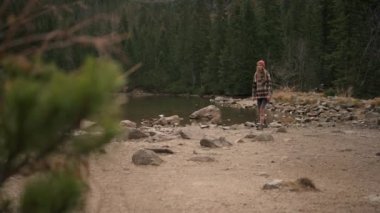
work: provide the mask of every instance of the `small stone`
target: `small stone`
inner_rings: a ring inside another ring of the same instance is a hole
[[[143,149],[141,149],[134,153],[132,157],[132,162],[136,165],[153,165],[157,166],[161,164],[163,161],[154,151]]]
[[[234,143],[245,143],[245,141],[244,140],[240,138],[241,139],[237,139]]]
[[[273,180],[265,184],[264,183],[263,190],[279,189],[280,188],[282,183],[283,183],[283,180],[278,179],[274,179],[276,180]]]
[[[375,156],[380,156],[380,152],[379,152],[375,154],[377,155]]]
[[[202,129],[209,128],[210,126],[205,124],[201,124],[203,125],[200,125],[201,130]]]
[[[247,134],[244,138],[247,138],[252,139],[256,137],[256,136],[258,136],[253,133],[251,133]]]
[[[200,144],[201,146],[205,147],[214,148],[218,148],[228,146],[232,146],[232,143],[228,142],[224,137],[220,137],[219,139],[211,139],[205,138],[201,139]]]
[[[370,195],[367,197],[370,202],[380,202],[380,194],[372,194],[374,195]]]
[[[257,125],[253,122],[245,122],[244,125],[248,127],[254,127]]]
[[[223,126],[222,129],[225,130],[229,130],[232,129],[228,126]]]
[[[235,130],[239,129],[239,125],[235,124],[230,127],[232,128],[230,129]]]
[[[280,133],[287,133],[287,129],[285,127],[281,127],[277,129],[277,132]]]
[[[276,128],[281,128],[282,126],[283,125],[277,122],[271,122],[269,125],[269,127]]]
[[[129,120],[124,120],[120,122],[120,125],[124,127],[135,128],[137,127],[137,124],[136,123]]]
[[[181,130],[179,131],[179,135],[180,135],[182,139],[191,139],[189,135],[185,133]]]

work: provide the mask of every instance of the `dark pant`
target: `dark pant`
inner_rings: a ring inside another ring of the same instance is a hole
[[[267,98],[259,98],[258,97],[257,102],[258,109],[264,109],[266,105],[268,102]]]

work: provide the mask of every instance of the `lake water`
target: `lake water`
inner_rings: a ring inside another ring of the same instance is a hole
[[[189,115],[193,112],[197,110],[212,104],[208,99],[197,97],[188,97],[166,96],[148,96],[144,97],[128,97],[128,102],[123,105],[124,118],[135,122],[140,123],[142,119],[158,118],[161,114],[165,116],[178,115],[184,119],[180,124],[186,124],[190,123]],[[222,115],[222,124],[229,125],[234,124],[238,124],[243,123],[247,121],[255,121],[256,116],[255,114],[255,110],[249,109],[236,109],[227,107],[223,107],[217,106],[221,109]]]

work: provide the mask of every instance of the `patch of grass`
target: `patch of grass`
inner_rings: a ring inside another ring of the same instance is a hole
[[[275,92],[274,90],[273,96],[272,98],[277,101],[282,102],[292,103],[296,101],[296,96],[297,98],[296,92],[291,91],[287,90],[276,90]]]
[[[324,91],[324,95],[328,97],[329,96],[335,96],[336,94],[336,93],[335,89],[331,88],[328,89]]]

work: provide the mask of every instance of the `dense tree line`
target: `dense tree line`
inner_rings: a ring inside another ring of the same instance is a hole
[[[340,93],[352,93],[356,96],[367,97],[379,96],[380,91],[380,34],[380,2],[375,0],[358,1],[326,0],[305,1],[301,0],[212,0],[207,1],[197,0],[190,1],[178,0],[167,3],[143,3],[136,1],[126,5],[127,18],[120,24],[128,27],[133,37],[124,48],[132,57],[134,62],[143,62],[143,67],[131,78],[131,88],[137,87],[157,92],[241,95],[249,95],[256,60],[265,59],[277,86],[288,86],[307,91],[321,84]]]
[[[130,59],[124,63],[126,68],[140,62],[144,65],[130,77],[129,89],[138,88],[154,92],[241,95],[250,95],[252,77],[257,59],[264,59],[277,87],[285,86],[294,87],[300,90],[310,90],[322,84],[332,92],[339,93],[349,93],[361,97],[372,97],[380,95],[380,2],[376,0],[353,1],[337,0],[195,0],[154,1],[128,0],[97,1],[82,0],[83,5],[79,4],[55,14],[47,13],[39,18],[37,31],[47,31],[60,26],[70,25],[89,16],[106,14],[117,17],[117,21],[112,20],[99,22],[89,27],[84,27],[78,32],[95,35],[101,35],[106,32],[129,33],[130,38],[122,44],[122,50]],[[64,68],[72,68],[78,66],[86,54],[98,54],[90,48],[69,47],[50,51],[44,57],[49,61],[55,61]],[[73,4],[73,1],[61,0],[53,0],[54,4]]]

